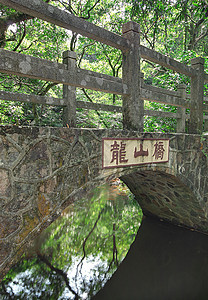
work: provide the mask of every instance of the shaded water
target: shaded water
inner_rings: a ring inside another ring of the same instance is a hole
[[[146,216],[143,221],[133,244],[125,259],[111,279],[105,286],[92,300],[104,300],[108,299],[119,300],[208,300],[208,236],[200,233],[169,224]]]
[[[115,180],[112,184],[103,186],[94,190],[88,199],[84,199],[71,206],[63,212],[61,217],[45,230],[35,242],[33,246],[24,258],[15,266],[10,271],[1,283],[0,294],[0,299],[57,299],[61,300],[68,299],[90,299],[95,293],[99,291],[106,281],[110,278],[124,258],[138,230],[142,216],[142,212],[138,205],[134,200],[132,195],[126,187]]]

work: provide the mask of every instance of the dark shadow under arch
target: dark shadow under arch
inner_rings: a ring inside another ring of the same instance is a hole
[[[135,240],[130,249],[126,257],[115,273],[99,293],[92,300],[104,300],[108,299],[119,300],[154,300],[158,299],[163,300],[206,300],[208,296],[208,287],[207,283],[208,271],[208,236],[200,233],[195,232],[176,226],[170,224],[151,217],[145,217],[139,230]]]

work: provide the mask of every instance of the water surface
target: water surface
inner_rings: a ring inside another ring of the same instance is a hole
[[[186,229],[166,223],[157,219],[153,219],[149,217],[145,217],[143,221],[133,244],[126,257],[110,280],[105,286],[92,300],[104,300],[108,299],[119,300],[200,300],[208,300],[208,235]]]
[[[128,189],[118,179],[94,190],[87,199],[83,199],[67,208],[58,219],[45,230],[33,244],[33,246],[27,254],[21,260],[18,264],[13,267],[4,279],[1,285],[0,294],[1,299],[57,299],[61,300],[68,299],[89,299],[98,292],[105,283],[112,275],[126,255],[130,246],[134,239],[139,227],[142,216],[141,210]]]

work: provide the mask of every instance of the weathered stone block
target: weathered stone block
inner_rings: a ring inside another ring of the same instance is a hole
[[[11,194],[11,189],[12,189],[10,181],[11,175],[9,175],[9,171],[5,169],[0,169],[0,198],[3,197],[9,197]]]
[[[14,145],[9,142],[6,138],[7,137],[2,136],[0,139],[0,151],[1,155],[0,160],[0,166],[11,166],[13,163],[18,157],[20,153],[14,146]],[[14,142],[15,144],[15,141]]]
[[[29,146],[29,150],[26,154],[23,160],[19,163],[15,169],[15,170],[14,174],[20,178],[33,179],[39,178],[43,178],[49,175],[50,173],[50,160],[49,153],[47,145],[45,141],[40,141]]]
[[[18,216],[13,216],[13,217],[8,215],[4,215],[3,217],[1,214],[0,219],[0,239],[6,238],[10,235],[15,233],[17,231],[21,224],[21,218]]]

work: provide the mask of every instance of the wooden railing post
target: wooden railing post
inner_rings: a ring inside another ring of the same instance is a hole
[[[183,133],[185,132],[185,128],[186,108],[180,107],[176,109],[178,110],[177,111],[181,116],[181,118],[177,119],[177,132],[179,133]],[[178,90],[180,93],[181,98],[185,100],[186,100],[186,85],[184,84],[179,84],[178,86]]]
[[[197,70],[197,75],[192,77],[191,78],[191,94],[190,109],[190,113],[189,132],[190,134],[194,134],[194,133],[198,134],[202,133],[203,127],[203,106],[204,86],[204,59],[200,57],[198,57],[191,60],[191,67]]]
[[[63,112],[63,126],[76,127],[76,88],[72,86],[67,85],[63,85],[63,96],[66,100],[68,105],[64,107]],[[76,53],[68,50],[63,52],[63,63],[67,65],[67,69],[71,71],[73,74],[73,70],[75,73],[76,67]]]
[[[122,68],[123,83],[127,85],[130,91],[129,95],[123,96],[123,125],[125,129],[129,129],[138,131],[143,132],[144,106],[144,102],[141,98],[141,87],[140,64],[140,28],[138,24],[134,22],[130,21],[123,25],[122,29],[123,35],[129,42],[130,48],[128,51],[123,51],[123,70]]]

